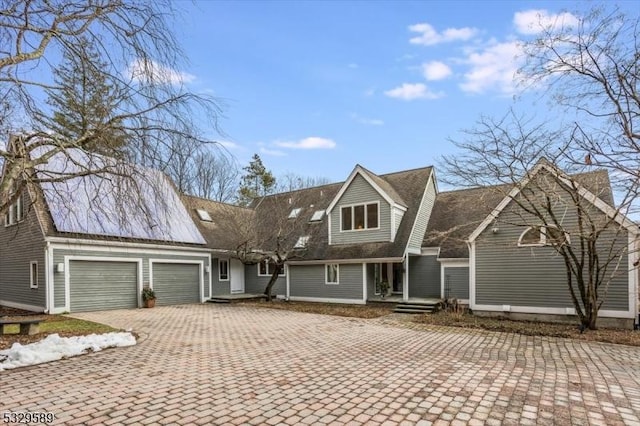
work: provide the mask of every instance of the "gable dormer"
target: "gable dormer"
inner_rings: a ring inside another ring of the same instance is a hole
[[[406,205],[391,185],[383,179],[362,167],[357,165],[327,209],[327,215],[329,219],[329,245],[381,242],[393,242],[404,213],[407,209]]]

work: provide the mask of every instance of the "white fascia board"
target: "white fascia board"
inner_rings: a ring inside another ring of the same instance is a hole
[[[328,206],[326,210],[328,215],[334,209],[341,197],[342,197],[357,175],[361,176],[382,196],[384,200],[388,202],[390,206],[395,206],[397,205],[391,197],[384,191],[365,173],[360,165],[357,165],[351,173],[348,178],[344,183],[332,201]],[[406,206],[404,209],[406,210]]]
[[[508,312],[516,313],[537,314],[560,315],[572,315],[573,310],[569,307],[558,308],[542,307],[521,306],[509,305],[510,308]],[[599,317],[616,318],[635,318],[632,312],[626,311],[603,310],[601,309],[598,315]],[[504,305],[486,305],[474,305],[473,310],[478,311],[500,312],[500,313],[504,312]]]
[[[118,241],[98,240],[82,239],[59,237],[46,237],[45,241],[51,244],[52,247],[58,249],[83,249],[89,247],[106,247],[123,248],[136,249],[130,251],[144,251],[163,250],[175,252],[189,252],[208,253],[213,250],[205,247],[194,247],[174,245],[150,244]]]
[[[563,183],[572,187],[574,183],[578,190],[578,194],[590,202],[608,216],[612,218],[631,233],[636,235],[640,234],[640,228],[614,208],[603,201],[594,194],[553,167],[541,162],[536,165],[531,172],[519,183],[509,193],[487,217],[474,231],[470,236],[468,241],[474,241],[520,192],[542,169],[546,170]]]

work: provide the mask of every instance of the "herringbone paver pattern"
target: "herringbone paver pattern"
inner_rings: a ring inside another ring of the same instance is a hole
[[[271,424],[453,424],[457,425],[540,424],[640,424],[640,348],[498,333],[440,328],[421,330],[389,320],[361,320],[237,306],[194,305],[138,310],[85,313],[77,316],[135,330],[142,336],[137,346],[112,350],[48,364],[0,373],[0,411],[49,411],[57,414],[56,424]]]

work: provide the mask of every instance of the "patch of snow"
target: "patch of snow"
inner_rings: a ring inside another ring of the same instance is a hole
[[[14,343],[10,349],[0,350],[0,371],[58,360],[84,354],[90,351],[96,352],[106,348],[131,346],[136,344],[135,338],[131,333],[121,332],[114,332],[97,335],[93,334],[84,336],[61,337],[57,334],[51,334],[41,341],[25,345]]]
[[[52,156],[47,163],[37,166],[38,178],[51,182],[42,182],[41,186],[56,229],[62,232],[202,244],[206,242],[184,206],[171,181],[160,171],[122,162],[108,157],[88,153],[79,149],[69,149]],[[46,147],[36,153],[38,157],[46,153]],[[91,173],[84,176],[77,175]]]

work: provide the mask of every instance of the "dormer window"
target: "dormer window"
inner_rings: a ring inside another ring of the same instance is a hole
[[[208,222],[212,222],[213,221],[210,215],[206,210],[200,209],[196,209],[196,211],[200,220]]]
[[[374,229],[379,228],[379,203],[375,203],[361,204],[341,207],[341,230],[344,231]]]
[[[24,210],[23,195],[20,196],[14,203],[9,206],[8,210],[5,215],[5,226],[13,225],[23,220],[24,216]],[[13,191],[10,196],[11,198],[13,195]]]
[[[310,220],[310,222],[317,222],[321,221],[325,214],[325,210],[318,210],[314,212]]]
[[[310,238],[310,236],[301,236],[299,238],[294,246],[294,248],[299,249],[308,247],[307,246],[308,242]]]
[[[288,217],[288,218],[292,219],[293,218],[297,218],[301,212],[302,210],[302,208],[296,208],[292,209]]]

